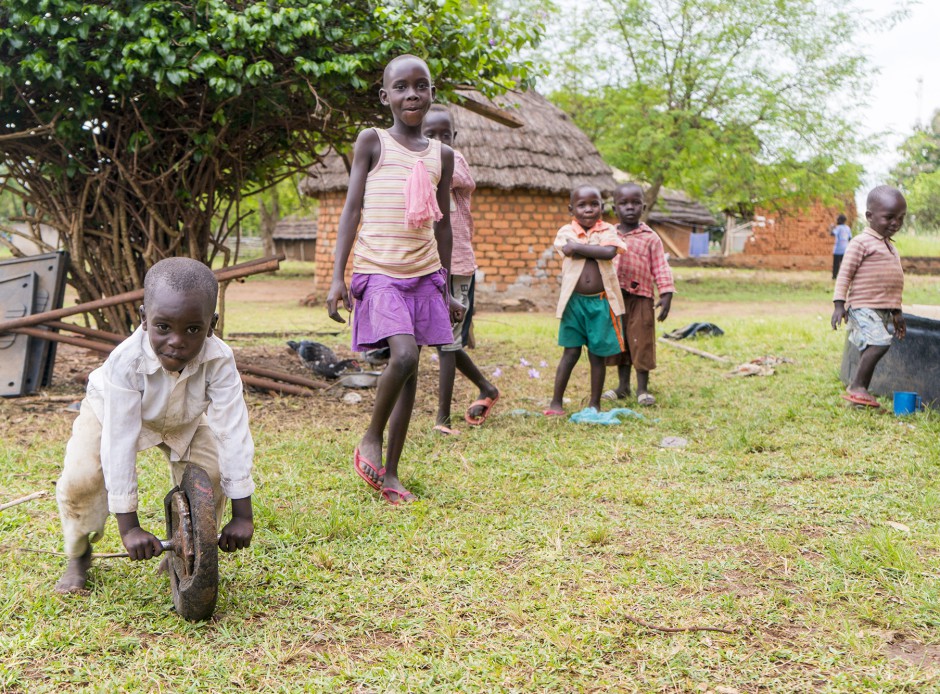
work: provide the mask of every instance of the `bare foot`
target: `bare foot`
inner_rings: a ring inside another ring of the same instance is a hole
[[[55,585],[55,592],[62,594],[82,593],[86,591],[86,585],[89,571],[92,561],[91,555],[92,553],[90,546],[84,554],[77,558],[70,559],[63,574]]]

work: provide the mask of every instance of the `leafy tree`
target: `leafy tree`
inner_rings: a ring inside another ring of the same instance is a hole
[[[922,228],[940,228],[940,110],[936,110],[928,126],[916,128],[913,134],[905,140],[899,148],[902,159],[891,172],[892,179],[907,195],[909,210],[915,224]]]
[[[850,115],[856,108],[854,94],[864,91],[868,61],[854,46],[852,38],[862,20],[845,1],[820,0],[600,0],[591,13],[567,13],[561,25],[568,28],[556,38],[565,45],[553,98],[588,133],[608,162],[648,182],[647,201],[650,208],[662,186],[681,189],[710,201],[714,206],[748,215],[757,203],[804,204],[818,197],[831,199],[857,188],[861,168],[854,161],[865,149]]]
[[[907,197],[910,213],[917,228],[924,230],[931,229],[940,231],[940,169],[931,172],[918,175],[911,183],[907,192]]]
[[[260,237],[263,243],[264,253],[269,256],[274,253],[275,247],[273,236],[274,228],[281,219],[294,215],[309,216],[314,214],[318,205],[317,201],[302,194],[298,187],[304,174],[300,171],[292,174],[287,174],[276,183],[263,190],[243,199],[242,209],[249,213],[243,220],[241,227],[243,234]]]
[[[139,287],[146,268],[163,257],[182,254],[208,262],[221,253],[229,261],[226,243],[240,228],[240,197],[269,185],[278,172],[303,169],[331,147],[348,143],[363,125],[382,122],[385,115],[376,97],[382,70],[389,58],[409,51],[426,57],[441,88],[465,82],[492,94],[530,77],[528,62],[513,57],[539,34],[531,23],[495,21],[482,0],[5,0],[0,5],[0,175],[0,190],[20,192],[33,212],[24,220],[54,226],[73,257],[70,280],[83,301]],[[100,325],[127,330],[136,322],[133,313],[119,307],[96,316]]]

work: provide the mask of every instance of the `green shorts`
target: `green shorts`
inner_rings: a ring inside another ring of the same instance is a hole
[[[573,293],[564,310],[559,329],[558,344],[565,348],[574,348],[586,345],[589,352],[598,356],[606,357],[618,354],[624,350],[620,317],[614,316],[605,293],[590,295]]]

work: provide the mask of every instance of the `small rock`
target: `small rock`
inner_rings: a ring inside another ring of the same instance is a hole
[[[688,443],[687,439],[676,436],[668,436],[663,438],[659,444],[661,448],[684,448]]]
[[[358,404],[362,401],[362,397],[359,393],[351,392],[347,392],[342,398],[342,402],[349,405],[353,405]]]

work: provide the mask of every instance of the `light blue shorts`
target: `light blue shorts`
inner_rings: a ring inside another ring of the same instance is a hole
[[[848,308],[848,340],[862,352],[869,346],[890,346],[893,338],[892,332],[888,329],[889,324],[893,326],[891,310],[866,308]]]

